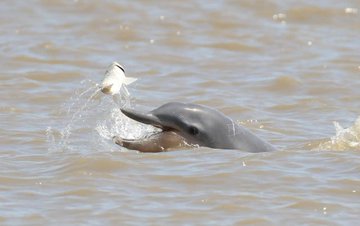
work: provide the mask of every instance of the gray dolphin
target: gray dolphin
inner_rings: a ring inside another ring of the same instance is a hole
[[[155,133],[140,139],[125,139],[117,136],[112,139],[119,145],[131,149],[143,152],[158,152],[194,146],[200,146],[221,149],[236,149],[251,152],[266,152],[276,150],[273,146],[259,138],[247,129],[239,125],[222,113],[214,109],[202,105],[181,103],[177,102],[170,102],[159,107],[147,113],[143,113],[128,109],[120,109],[124,114],[133,120],[160,128],[161,132]]]

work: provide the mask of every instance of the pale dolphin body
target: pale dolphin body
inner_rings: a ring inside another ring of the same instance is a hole
[[[194,104],[189,104],[174,102],[170,102],[159,107],[147,113],[139,112],[127,109],[120,109],[124,114],[133,120],[160,128],[162,131],[158,133],[152,134],[144,138],[136,139],[126,139],[119,137],[114,137],[113,140],[118,144],[129,149],[137,150],[143,152],[157,152],[178,149],[182,149],[186,147],[200,146],[221,149],[236,149],[251,152],[264,152],[276,150],[274,147],[234,121],[217,110],[202,105]]]

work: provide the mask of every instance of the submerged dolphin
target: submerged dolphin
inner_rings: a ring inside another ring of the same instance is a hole
[[[156,127],[160,128],[161,132],[149,135],[148,137],[137,139],[126,139],[119,137],[114,137],[113,140],[119,145],[127,148],[144,152],[160,152],[194,145],[199,146],[221,149],[237,149],[250,152],[264,152],[276,150],[275,148],[255,135],[247,129],[239,125],[219,111],[202,105],[194,104],[189,104],[174,102],[170,102],[159,107],[147,113],[142,113],[127,109],[120,109],[124,114],[136,121]]]

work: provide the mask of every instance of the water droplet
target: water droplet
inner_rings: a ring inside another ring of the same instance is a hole
[[[345,8],[345,10],[344,10],[346,14],[357,14],[358,13],[358,9],[356,8]]]
[[[280,21],[282,21],[286,19],[286,14],[282,13],[277,13],[279,14],[274,14],[273,16],[273,20]]]

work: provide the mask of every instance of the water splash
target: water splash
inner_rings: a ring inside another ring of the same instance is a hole
[[[121,148],[113,143],[112,137],[120,135],[125,138],[135,138],[143,136],[144,133],[149,133],[155,129],[149,126],[134,122],[121,113],[120,107],[124,107],[131,108],[131,96],[119,94],[114,96],[103,95],[100,91],[99,85],[91,80],[86,80],[79,83],[82,85],[67,102],[60,107],[57,111],[57,115],[54,125],[46,127],[46,135],[49,146],[48,151],[68,151],[83,152],[87,153],[92,150],[95,151],[117,151]]]
[[[100,89],[99,89],[97,84],[93,84],[92,86],[83,92],[78,95],[76,101],[72,102],[69,107],[67,111],[70,116],[71,114],[71,118],[70,121],[61,132],[61,142],[63,146],[67,145],[68,139],[71,134],[73,127],[79,119],[80,121],[86,113],[85,111],[90,104],[90,103],[94,101],[94,97],[99,94]],[[82,103],[75,104],[76,102],[80,102],[82,97],[85,97],[85,101]],[[86,98],[86,94],[90,94],[90,96]]]
[[[325,142],[319,145],[319,147],[315,149],[318,150],[336,150],[340,151],[351,150],[360,150],[360,115],[355,122],[351,127],[347,128],[343,128],[338,122],[334,122],[334,126],[336,131],[336,135],[332,137],[331,137],[330,141]]]

